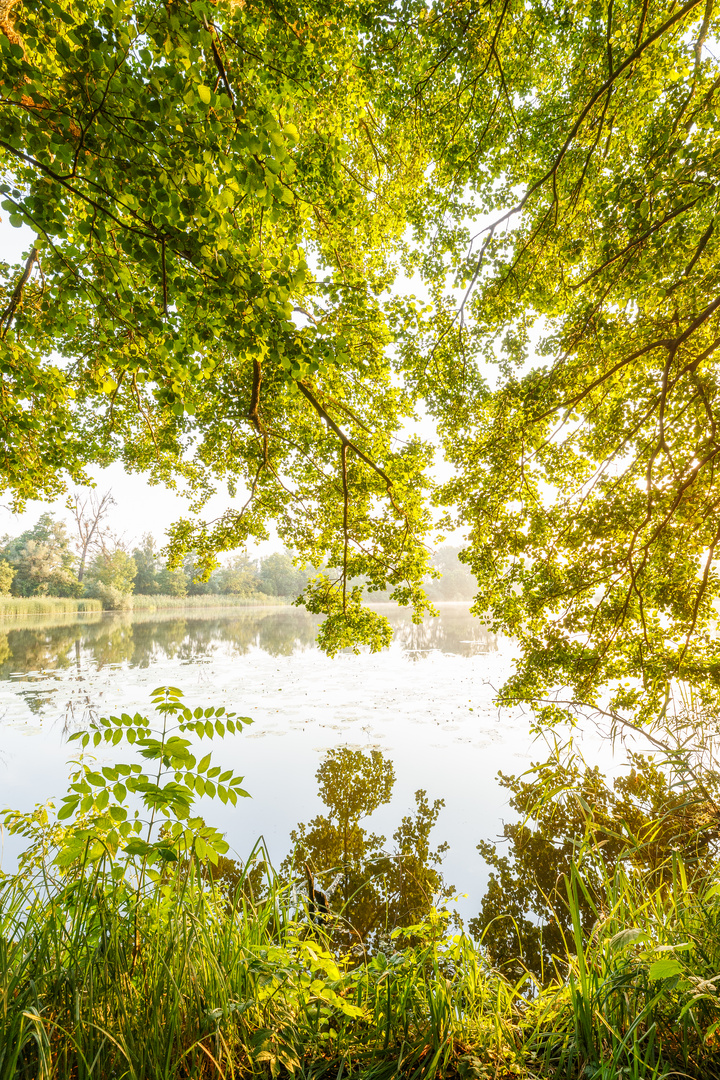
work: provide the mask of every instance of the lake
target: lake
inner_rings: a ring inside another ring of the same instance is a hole
[[[0,806],[27,810],[37,801],[64,794],[68,760],[76,745],[66,746],[66,736],[93,716],[148,710],[150,690],[165,684],[181,687],[189,706],[223,705],[255,720],[242,735],[213,744],[216,761],[243,773],[251,799],[242,799],[236,808],[202,799],[198,810],[225,833],[234,853],[243,860],[261,835],[277,867],[301,838],[312,847],[312,863],[324,888],[332,867],[323,865],[322,836],[350,827],[364,854],[393,849],[395,831],[431,825],[430,847],[447,843],[440,868],[446,883],[465,895],[456,905],[464,917],[476,914],[487,874],[475,844],[497,836],[508,813],[506,792],[496,782],[497,771],[521,772],[533,753],[526,716],[499,713],[491,701],[512,667],[512,646],[488,633],[462,604],[443,604],[438,617],[414,627],[405,611],[379,604],[394,626],[391,649],[379,655],[343,653],[331,661],[314,644],[319,619],[292,607],[24,618],[4,624],[0,633]],[[100,748],[100,765],[129,758],[129,751]],[[17,851],[15,838],[5,838],[3,868],[11,870]],[[356,810],[346,810],[354,790],[364,792]],[[427,808],[442,799],[435,822]]]

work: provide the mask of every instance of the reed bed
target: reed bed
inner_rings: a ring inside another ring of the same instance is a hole
[[[101,600],[86,598],[81,599],[50,597],[10,597],[0,596],[0,618],[13,618],[30,615],[102,612]]]
[[[208,595],[181,597],[158,595],[132,595],[130,598],[132,610],[139,611],[146,611],[170,609],[185,609],[190,610],[209,609],[259,607],[287,605],[287,598],[260,595],[253,597],[243,597],[230,594],[210,594]]]
[[[582,865],[573,867],[567,886],[573,928],[572,939],[567,942],[567,953],[549,984],[538,986],[519,1023],[527,1060],[536,1076],[647,1080],[676,1076],[715,1080],[720,1076],[720,902],[720,888],[712,875],[689,881],[682,860],[674,858],[663,881],[657,884],[657,874],[635,874],[619,866],[611,876],[603,871],[600,859],[590,857],[604,879],[600,897],[586,887]],[[580,895],[593,907],[596,923],[588,939],[581,933]]]
[[[481,955],[465,938],[447,939],[441,917],[413,929],[416,944],[357,962],[335,956],[290,889],[270,880],[264,899],[254,900],[244,878],[232,899],[215,891],[196,862],[172,872],[138,898],[134,881],[107,864],[62,881],[41,873],[21,887],[16,880],[5,884],[0,901],[0,1078],[151,1078],[296,1076],[303,1077],[485,1076],[483,1060],[497,1076],[521,1076],[509,1053],[513,989],[487,971]]]

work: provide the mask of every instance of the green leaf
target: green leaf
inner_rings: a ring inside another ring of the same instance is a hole
[[[74,797],[76,798],[67,799],[64,804],[57,813],[58,820],[65,820],[71,817],[75,810],[79,802],[79,797]]]
[[[664,957],[651,964],[648,971],[648,977],[652,980],[661,980],[674,977],[682,973],[683,968],[679,961],[673,957]]]
[[[207,86],[202,84],[197,87],[197,93],[202,103],[209,106],[212,96],[211,89]]]
[[[631,927],[620,931],[614,935],[609,940],[609,945],[614,950],[622,949],[628,945],[650,940],[649,936],[647,932],[635,927]]]
[[[152,850],[152,846],[139,838],[132,838],[125,846],[125,851],[128,855],[146,857]]]

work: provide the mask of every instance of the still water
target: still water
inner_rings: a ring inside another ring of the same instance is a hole
[[[242,735],[214,744],[215,760],[241,772],[252,798],[241,800],[236,808],[202,800],[197,810],[224,831],[235,855],[243,860],[261,835],[275,865],[299,868],[308,858],[323,888],[350,859],[357,874],[383,875],[386,906],[392,867],[401,865],[427,892],[452,887],[463,896],[456,905],[465,918],[477,912],[487,874],[475,844],[500,834],[507,796],[494,780],[498,771],[522,772],[533,753],[526,717],[498,712],[491,699],[512,668],[512,646],[488,633],[461,604],[445,604],[439,617],[414,627],[405,611],[379,605],[394,627],[394,642],[385,654],[343,654],[331,661],[314,646],[319,619],[292,607],[21,619],[0,629],[0,807],[24,808],[64,793],[68,760],[76,744],[65,745],[66,736],[95,716],[148,710],[149,691],[165,683],[182,688],[188,705],[223,705],[255,720]],[[2,867],[10,869],[17,851],[6,837]],[[99,764],[123,760],[122,753],[102,748]]]

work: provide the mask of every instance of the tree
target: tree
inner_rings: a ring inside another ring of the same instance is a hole
[[[188,583],[186,575],[182,568],[172,570],[164,566],[157,574],[156,579],[158,592],[162,594],[177,597],[183,597],[187,595],[188,591]]]
[[[328,568],[302,594],[309,609],[328,615],[320,639],[331,653],[350,643],[386,644],[390,629],[347,583],[362,578],[423,615],[429,558],[429,446],[397,438],[421,399],[436,419],[453,475],[441,498],[469,532],[465,557],[479,583],[475,611],[520,641],[522,660],[502,700],[530,702],[547,721],[583,708],[604,711],[616,725],[716,716],[720,678],[712,637],[718,591],[717,386],[719,235],[715,225],[718,64],[706,46],[720,30],[713,0],[524,2],[359,3],[150,5],[139,0],[63,2],[53,9],[27,2],[4,29],[0,137],[7,212],[39,237],[24,264],[4,271],[3,478],[17,499],[52,491],[88,464],[118,458],[164,482],[186,481],[199,505],[219,481],[246,492],[244,507],[213,522],[179,521],[170,537],[172,566],[192,551],[209,572],[215,553],[264,537],[269,519],[303,562]],[[431,310],[391,292],[399,267],[424,281]]]
[[[188,585],[188,595],[204,595],[218,593],[218,588],[217,571],[207,580],[202,580],[202,568],[197,566],[194,557],[191,555],[186,557],[183,563],[183,569],[187,579]]]
[[[216,553],[242,547],[249,536],[264,537],[269,519],[304,560],[329,567],[330,577],[312,597],[341,626],[377,647],[386,637],[384,621],[348,605],[346,581],[365,573],[421,614],[430,516],[422,501],[430,449],[417,439],[394,440],[413,404],[398,382],[392,340],[416,314],[412,306],[382,299],[396,274],[411,213],[422,216],[427,155],[407,120],[388,96],[375,66],[378,48],[395,48],[393,5],[332,4],[319,0],[300,6],[197,2],[156,6],[144,0],[62,0],[53,8],[27,1],[3,25],[0,90],[7,105],[0,120],[4,205],[12,223],[29,225],[37,238],[23,266],[5,267],[0,328],[4,342],[6,447],[2,478],[17,500],[54,495],[66,476],[82,484],[84,466],[120,458],[128,469],[148,469],[155,481],[188,484],[198,510],[218,481],[247,490],[246,505],[212,524],[183,520],[172,530],[172,566],[192,552],[209,573]],[[55,351],[65,358],[61,368],[45,359]]]
[[[10,595],[12,583],[15,575],[15,570],[6,559],[0,559],[0,594],[5,596]]]
[[[40,595],[71,596],[79,595],[81,588],[72,570],[74,560],[71,552],[65,524],[53,519],[52,515],[46,513],[41,515],[34,527],[14,538],[4,537],[3,558],[14,568],[12,590],[15,595],[24,596]]]
[[[522,656],[501,700],[530,703],[544,722],[590,713],[616,727],[658,727],[715,724],[720,686],[715,643],[720,493],[717,480],[720,301],[720,237],[716,225],[719,63],[704,43],[718,36],[718,13],[713,2],[569,4],[440,5],[423,33],[425,57],[418,87],[427,116],[436,108],[437,153],[456,190],[474,192],[484,214],[468,246],[461,213],[451,214],[426,252],[418,251],[416,264],[432,288],[436,303],[417,373],[418,384],[438,422],[453,475],[443,497],[469,531],[465,557],[479,583],[474,612],[518,640]],[[460,291],[460,305],[445,293],[436,273],[439,259]]]
[[[259,578],[258,586],[262,592],[272,596],[295,597],[301,593],[308,583],[309,575],[294,566],[292,558],[288,552],[274,552],[260,561]]]
[[[258,596],[256,567],[246,555],[236,555],[221,570],[217,571],[216,576],[219,592],[249,597]]]
[[[100,496],[91,491],[89,497],[83,499],[77,491],[67,503],[73,514],[77,532],[76,547],[79,558],[77,573],[78,581],[83,580],[87,560],[94,552],[101,550],[106,533],[102,524],[115,501],[110,490]]]
[[[158,558],[155,546],[155,540],[150,532],[143,535],[140,545],[133,550],[132,556],[136,565],[135,590],[138,594],[150,595],[156,594],[160,591],[157,580]]]
[[[106,549],[98,553],[93,559],[88,569],[87,577],[90,588],[101,586],[116,590],[123,595],[130,595],[133,591],[137,568],[134,560],[122,547],[118,547],[113,550]]]
[[[432,565],[434,569],[440,572],[440,578],[427,584],[428,597],[435,601],[443,601],[464,600],[472,598],[477,590],[477,582],[470,571],[467,565],[460,561],[459,556],[460,548],[452,545],[444,545],[436,550],[432,559]]]

